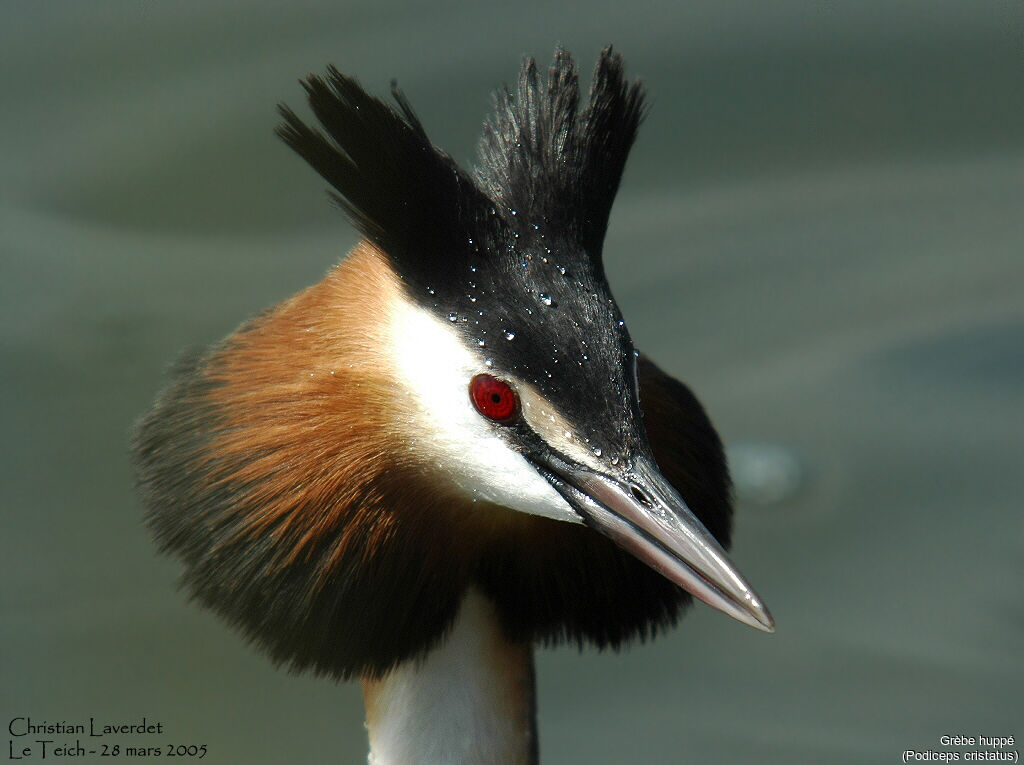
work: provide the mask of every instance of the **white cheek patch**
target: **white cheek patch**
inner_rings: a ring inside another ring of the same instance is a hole
[[[413,430],[415,449],[474,499],[498,504],[514,510],[564,521],[582,523],[582,519],[522,455],[510,447],[499,435],[494,424],[477,412],[470,399],[469,384],[474,375],[488,371],[482,361],[465,346],[453,326],[435,317],[425,309],[404,301],[398,301],[390,317],[391,355],[398,375],[418,404],[417,417],[409,425]]]

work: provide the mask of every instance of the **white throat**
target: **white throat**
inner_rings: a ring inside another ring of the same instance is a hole
[[[379,680],[363,680],[370,746],[370,765],[395,765],[418,762],[454,765],[502,763],[529,765],[536,763],[536,741],[532,645],[510,642],[503,636],[493,604],[480,593],[472,589],[463,601],[454,626],[441,645],[420,662],[407,662]]]

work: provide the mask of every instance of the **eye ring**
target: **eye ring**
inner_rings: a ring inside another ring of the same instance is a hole
[[[477,411],[485,417],[500,424],[509,424],[515,420],[519,412],[519,399],[514,389],[507,382],[488,374],[482,373],[473,377],[469,385],[469,391],[472,402]]]

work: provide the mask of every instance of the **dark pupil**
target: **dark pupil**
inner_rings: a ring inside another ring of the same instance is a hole
[[[496,404],[501,403],[502,399],[499,393],[492,393],[491,397],[492,401],[492,402]]]

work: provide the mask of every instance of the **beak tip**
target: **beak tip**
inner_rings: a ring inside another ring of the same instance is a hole
[[[775,621],[772,615],[764,605],[757,601],[750,602],[750,612],[754,618],[752,626],[766,633],[775,633]]]

